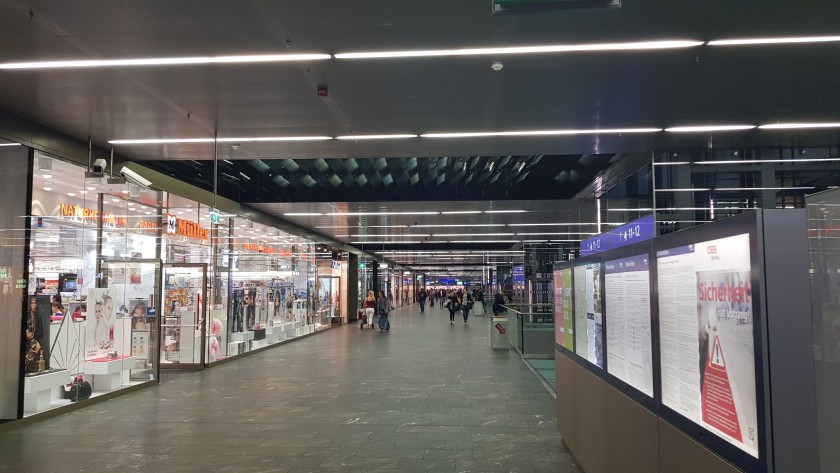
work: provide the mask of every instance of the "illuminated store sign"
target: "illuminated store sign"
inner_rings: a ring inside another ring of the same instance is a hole
[[[277,254],[281,256],[289,257],[293,256],[290,250],[279,250],[275,248],[252,243],[242,243],[241,246],[244,250],[256,252],[261,253],[273,254]]]
[[[61,203],[60,206],[60,216],[69,220],[78,222],[91,221],[96,221],[99,216],[99,212],[94,209],[85,208],[77,205]],[[117,228],[125,228],[128,220],[124,217],[119,217],[103,211],[103,226]]]
[[[166,233],[169,235],[177,235],[195,239],[206,240],[209,238],[209,229],[203,228],[196,222],[179,218],[173,215],[167,215],[167,220]]]

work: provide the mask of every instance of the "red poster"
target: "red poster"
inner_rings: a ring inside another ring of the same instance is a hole
[[[713,348],[711,353],[707,360],[704,379],[702,387],[702,417],[704,422],[739,442],[743,441],[740,425],[735,405],[722,347],[719,337],[715,337]]]

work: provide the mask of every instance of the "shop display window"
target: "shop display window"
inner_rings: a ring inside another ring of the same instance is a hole
[[[156,379],[156,361],[153,336],[148,319],[158,297],[160,263],[155,258],[158,221],[154,211],[148,217],[134,202],[146,200],[148,205],[155,205],[156,193],[139,189],[108,176],[86,176],[85,169],[35,152],[36,170],[32,178],[31,227],[27,310],[25,316],[27,331],[24,357],[24,412],[29,415],[109,392]],[[147,335],[136,334],[134,328],[140,319],[146,319]]]

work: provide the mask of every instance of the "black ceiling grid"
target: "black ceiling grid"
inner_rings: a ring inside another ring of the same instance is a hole
[[[527,155],[523,156],[470,156],[312,159],[260,159],[233,161],[223,160],[219,162],[219,194],[244,202],[340,202],[424,200],[486,200],[503,199],[534,200],[571,198],[614,161],[615,155],[586,155],[564,156]],[[145,165],[209,190],[213,188],[213,167],[211,161],[146,161]]]

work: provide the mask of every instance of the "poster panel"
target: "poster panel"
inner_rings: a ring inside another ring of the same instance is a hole
[[[572,268],[563,268],[554,271],[554,275],[555,329],[555,343],[571,351],[574,351],[573,304],[572,306]]]
[[[93,288],[88,291],[88,315],[86,321],[85,354],[85,359],[87,360],[105,357],[108,352],[116,348],[116,332],[115,327],[116,323],[114,290],[106,288]]]
[[[749,234],[735,236],[669,249],[657,252],[662,386],[662,403],[752,456],[758,458],[755,354]]]
[[[605,262],[605,315],[607,331],[607,361],[608,372],[647,395],[653,398],[653,378],[650,299],[649,260],[647,253],[635,256]]]
[[[577,265],[574,270],[575,274],[574,282],[575,292],[575,350],[577,354],[600,368],[604,368],[603,343],[602,331],[603,327],[601,301],[600,275],[601,267],[599,263]]]

